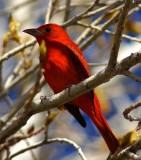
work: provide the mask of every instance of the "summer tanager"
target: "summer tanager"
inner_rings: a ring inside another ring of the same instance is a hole
[[[40,62],[43,72],[43,74],[47,82],[54,92],[54,93],[58,93],[74,84],[76,84],[82,81],[90,76],[90,72],[85,58],[82,52],[74,42],[70,38],[66,32],[63,28],[56,24],[46,24],[34,29],[27,29],[23,31],[35,37],[40,47]],[[114,153],[120,143],[118,141],[112,132],[106,120],[103,115],[101,110],[99,101],[94,91],[90,91],[90,92],[83,95],[69,102],[64,105],[67,110],[75,117],[82,127],[86,127],[86,123],[80,112],[79,108],[90,117],[93,122],[96,126],[103,137],[111,153]]]

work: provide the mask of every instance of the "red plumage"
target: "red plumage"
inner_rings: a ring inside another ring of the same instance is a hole
[[[55,93],[60,92],[73,84],[76,84],[89,77],[90,73],[86,60],[81,51],[75,43],[71,40],[66,32],[59,25],[53,24],[46,24],[48,25],[43,25],[36,29],[29,29],[25,30],[25,32],[34,36],[37,40],[41,47],[43,41],[46,48],[46,53],[40,53],[40,62],[42,67],[44,71],[43,73],[46,80],[49,85]],[[95,93],[92,91],[77,98],[65,104],[66,109],[74,116],[81,125],[81,126],[86,127],[86,123],[79,110],[79,108],[89,116],[96,126],[103,137],[111,153],[114,153],[117,148],[119,144],[118,141],[112,132],[108,124],[101,111],[100,104],[98,99]]]

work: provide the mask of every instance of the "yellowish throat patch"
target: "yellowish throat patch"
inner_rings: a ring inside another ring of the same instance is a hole
[[[47,53],[47,49],[46,44],[44,40],[42,40],[40,46],[40,52],[41,56],[45,57]]]

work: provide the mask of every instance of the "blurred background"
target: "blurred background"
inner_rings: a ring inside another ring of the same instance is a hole
[[[49,0],[24,0],[18,1],[0,0],[0,47],[1,56],[18,46],[33,39],[33,38],[22,32],[24,29],[37,27],[45,23],[45,17],[48,7]],[[124,118],[122,112],[128,107],[141,99],[141,84],[123,76],[117,76],[107,83],[102,85],[95,89],[100,100],[103,112],[110,125],[117,137],[121,137],[125,134],[135,129],[137,125],[137,122],[130,122]],[[39,56],[39,50],[37,44],[28,48],[3,62],[1,69],[0,84],[1,93],[4,93],[7,87],[7,93],[3,96],[0,95],[0,117],[2,117],[8,113],[17,103],[22,95],[27,92],[29,88],[33,85],[37,77],[37,73],[36,70],[32,72],[22,80],[11,87],[9,87],[18,77],[23,74],[33,66],[37,65],[39,62],[38,58]],[[59,111],[59,113],[49,126],[48,133],[48,138],[54,138],[58,137],[63,138],[67,138],[74,141],[79,145],[87,158],[89,160],[97,159],[102,160],[108,156],[109,152],[104,142],[99,133],[88,117],[83,114],[86,121],[87,121],[87,126],[84,130],[67,111]],[[15,160],[21,159],[63,160],[79,160],[80,158],[78,154],[74,148],[68,144],[54,143],[34,149],[32,153],[29,151],[13,158]],[[84,55],[89,63],[104,64],[108,62],[109,57],[112,45],[112,35],[108,34],[104,32],[83,50]],[[136,37],[139,41],[141,37],[141,10],[139,9],[130,15],[126,22],[124,33],[132,37]],[[141,48],[140,42],[128,39],[123,39],[120,48],[118,60],[120,60],[135,52],[139,51]],[[64,8],[66,4],[66,0],[57,0],[50,21],[53,23],[62,24],[64,20]],[[87,8],[94,1],[86,0],[71,0],[71,6],[69,9],[69,18],[73,17]],[[44,136],[44,132],[41,133],[28,139],[27,141],[24,140],[11,148],[11,154],[19,150],[42,140]],[[39,128],[44,122],[46,113],[41,113],[36,115],[35,115],[29,120],[27,125],[21,129],[26,133],[28,129],[33,124],[35,128]],[[84,32],[85,28],[79,25],[72,25],[67,28],[67,32],[73,40],[77,42],[80,35]],[[38,99],[42,96],[46,95],[49,96],[53,94],[47,83],[35,97],[34,100]],[[82,20],[83,23],[90,24],[109,11],[110,9]],[[116,0],[112,1],[108,0],[100,0],[98,5],[94,10],[116,2]],[[90,68],[92,75],[103,69],[106,66],[90,66]],[[141,65],[138,65],[131,69],[133,73],[141,77]],[[105,17],[97,26],[100,26],[113,16],[117,10],[115,10]],[[137,116],[141,116],[141,111],[138,109],[133,111],[133,115]],[[111,31],[115,31],[116,23],[109,26],[107,29]],[[90,33],[87,38],[78,44],[81,47],[90,36]],[[12,26],[16,27],[12,31]],[[115,6],[118,10],[119,6]],[[10,29],[10,23],[12,23]],[[16,71],[15,68],[19,68]],[[10,18],[11,13],[12,17]]]

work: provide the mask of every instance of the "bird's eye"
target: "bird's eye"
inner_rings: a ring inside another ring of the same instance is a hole
[[[45,30],[46,32],[50,32],[51,30],[51,28],[46,28]]]

